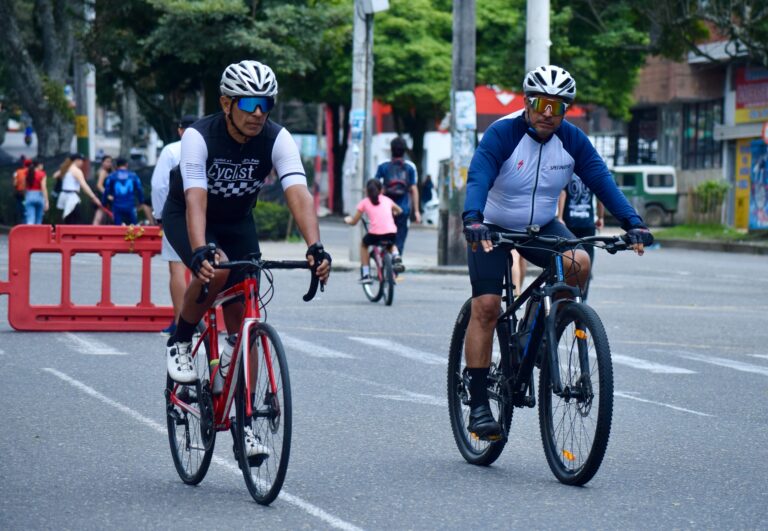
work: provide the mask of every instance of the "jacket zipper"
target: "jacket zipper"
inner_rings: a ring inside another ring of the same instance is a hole
[[[530,216],[529,225],[533,225],[534,210],[535,200],[535,196],[537,189],[540,171],[541,155],[543,144],[540,144],[535,180],[532,195],[531,208],[531,212]]]

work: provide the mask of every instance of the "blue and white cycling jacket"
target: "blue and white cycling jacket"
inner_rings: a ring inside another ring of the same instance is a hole
[[[485,133],[472,159],[469,170],[463,219],[482,219],[484,223],[494,224],[509,230],[521,230],[532,224],[543,226],[555,219],[558,197],[575,172],[620,222],[624,230],[644,225],[643,220],[617,187],[609,170],[584,133],[579,129],[565,120],[547,142],[540,142],[520,111],[493,122]]]

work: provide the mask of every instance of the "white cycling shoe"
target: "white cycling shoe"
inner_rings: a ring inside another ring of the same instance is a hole
[[[187,384],[195,382],[197,378],[197,374],[194,367],[191,355],[191,342],[179,342],[167,347],[167,370],[170,378],[179,383]]]
[[[245,446],[247,457],[254,457],[258,456],[263,457],[268,457],[271,453],[268,447],[262,444],[259,438],[253,432],[252,427],[248,426],[244,428],[245,436]]]

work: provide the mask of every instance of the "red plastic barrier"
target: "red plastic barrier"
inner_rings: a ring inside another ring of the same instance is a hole
[[[81,225],[18,225],[9,232],[9,282],[0,282],[0,294],[9,294],[8,319],[13,329],[29,331],[158,331],[166,326],[173,317],[172,306],[157,306],[151,302],[151,257],[160,253],[162,237],[158,226],[103,226]],[[31,255],[35,253],[59,253],[62,258],[60,305],[30,305]],[[101,300],[95,305],[74,305],[71,300],[72,255],[77,253],[96,253],[102,257]],[[141,256],[141,300],[135,305],[116,305],[111,302],[111,260],[116,253],[133,253]]]

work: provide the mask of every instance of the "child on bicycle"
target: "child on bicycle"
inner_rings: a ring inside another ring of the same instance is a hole
[[[361,277],[358,283],[369,284],[373,282],[370,275],[368,246],[376,245],[383,241],[391,242],[389,249],[393,257],[393,268],[396,273],[400,273],[405,270],[398,250],[394,242],[397,228],[393,217],[403,212],[401,208],[382,192],[383,187],[381,182],[377,179],[369,179],[366,184],[366,197],[359,202],[354,216],[346,216],[343,221],[350,225],[356,225],[364,213],[368,216],[369,224],[368,231],[362,239],[360,251],[361,261]]]

